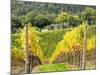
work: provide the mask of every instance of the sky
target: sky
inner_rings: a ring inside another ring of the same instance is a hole
[[[18,0],[21,1],[33,1],[46,2],[58,3],[62,3],[67,4],[65,3],[69,4],[73,4],[86,5],[91,5],[96,6],[96,0]]]

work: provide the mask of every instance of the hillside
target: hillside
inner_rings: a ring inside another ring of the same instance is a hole
[[[95,6],[90,6],[86,5],[88,6],[81,5],[77,5],[67,4],[68,5],[64,4],[60,4],[52,3],[48,3],[44,2],[46,3],[36,2],[32,2],[20,1],[12,0],[11,5],[11,11],[13,16],[21,16],[26,14],[31,11],[35,11],[33,12],[38,13],[45,14],[50,13],[54,14],[55,13],[56,14],[61,12],[62,11],[68,12],[71,13],[75,13],[73,14],[78,13],[79,13],[85,10],[86,7],[91,7],[95,9]]]

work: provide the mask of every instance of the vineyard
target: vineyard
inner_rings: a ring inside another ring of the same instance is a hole
[[[12,70],[11,75],[28,74],[44,72],[57,72],[77,70],[92,70],[96,68],[96,7],[94,6],[83,5],[63,4],[53,3],[33,2],[28,2],[12,0],[11,5],[11,10],[12,14],[11,15],[11,72]]]
[[[72,29],[73,28],[68,29],[64,29],[45,32],[41,32],[36,31],[36,28],[29,26],[28,30],[29,40],[28,38],[29,46],[29,51],[32,57],[30,60],[31,62],[31,69],[32,71],[32,67],[36,66],[37,63],[37,65],[41,64],[45,66],[45,64],[55,64],[64,63],[78,68],[76,69],[82,69],[82,57],[83,53],[82,53],[84,41],[84,24],[83,24],[79,26]],[[12,38],[14,38],[17,40],[12,40],[12,64],[13,66],[17,65],[18,66],[21,62],[24,66],[25,62],[25,36],[26,36],[25,32],[25,28],[23,28],[21,32],[16,34],[14,34],[13,33]],[[86,66],[88,70],[88,64],[92,64],[89,66],[91,70],[92,69],[96,67],[91,67],[95,65],[96,57],[95,59],[96,53],[96,44],[95,46],[96,40],[96,35],[95,26],[93,25],[91,26],[87,25],[86,28],[87,31],[86,36],[87,40],[86,41],[85,60]],[[68,70],[72,70],[70,67]],[[44,72],[45,70],[43,71],[38,71],[40,72]],[[53,70],[48,70],[48,72],[51,71]],[[59,71],[63,71],[62,69]],[[55,69],[54,71],[56,71]],[[32,59],[33,58],[35,59]],[[32,62],[33,61],[35,62]],[[66,69],[65,70],[66,72]]]
[[[77,28],[75,28],[71,31],[70,32],[66,32],[63,38],[63,40],[62,40],[58,43],[54,52],[49,62],[50,64],[52,63],[56,63],[54,62],[59,63],[64,62],[69,64],[77,66],[81,68],[82,66],[82,55],[83,55],[82,51],[83,53],[82,49],[83,51],[84,37],[83,39],[84,35],[84,26],[83,24],[81,25]],[[95,32],[96,34],[95,29],[96,28],[92,26],[88,26],[87,24],[87,32],[86,37],[87,35],[86,39],[87,37],[86,45],[85,54],[86,60],[85,62],[91,61],[91,64],[95,63],[95,44],[96,38],[95,34],[96,36]]]

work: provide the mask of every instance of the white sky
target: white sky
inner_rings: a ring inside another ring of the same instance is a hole
[[[75,4],[88,5],[92,5],[96,6],[96,0],[18,0],[21,1],[33,1],[46,2],[58,3],[62,3]]]

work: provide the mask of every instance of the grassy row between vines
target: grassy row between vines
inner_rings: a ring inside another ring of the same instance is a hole
[[[71,70],[71,66],[67,64],[61,63],[57,64],[48,64],[40,65],[34,68],[33,67],[32,73],[37,72],[53,72],[60,71],[58,72],[62,71],[66,71]]]
[[[46,58],[50,58],[52,55],[55,49],[58,42],[62,40],[63,36],[66,32],[66,31],[70,31],[72,29],[62,29],[58,30],[53,30],[45,32],[42,32],[38,33],[39,37],[41,38],[40,42],[41,50],[42,50],[44,55]]]

